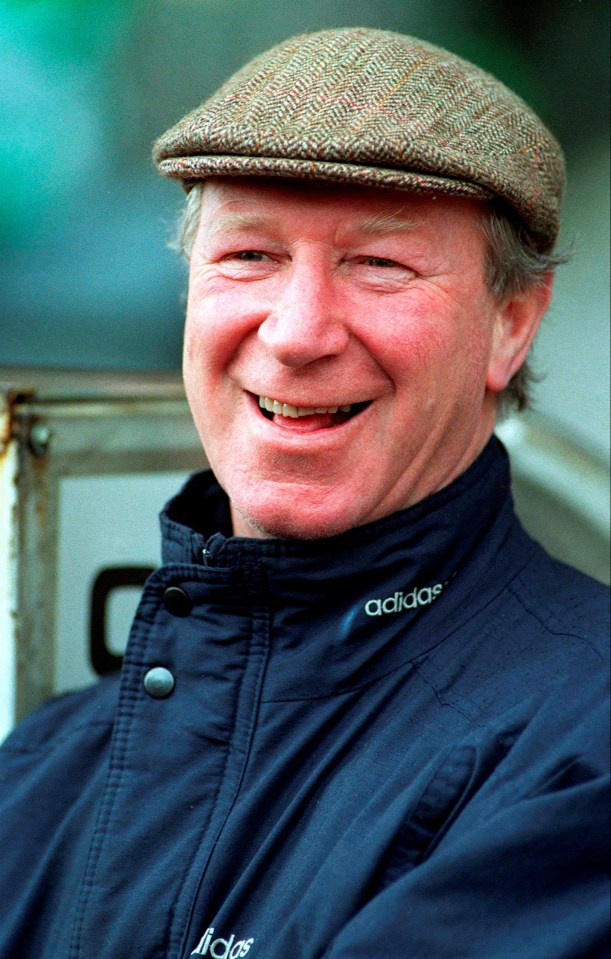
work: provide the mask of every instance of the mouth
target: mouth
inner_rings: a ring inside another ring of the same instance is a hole
[[[258,404],[261,414],[267,419],[286,428],[302,431],[311,431],[317,429],[326,429],[330,427],[340,425],[355,417],[371,404],[371,400],[361,402],[329,406],[309,407],[296,406],[279,399],[259,395],[254,397]]]

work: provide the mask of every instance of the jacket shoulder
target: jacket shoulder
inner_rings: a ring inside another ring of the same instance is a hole
[[[580,641],[604,658],[608,655],[610,622],[610,594],[607,586],[550,556],[540,545],[534,544],[530,559],[512,583],[511,588],[512,593],[534,625],[538,624],[543,632]]]
[[[103,679],[89,687],[57,696],[36,709],[21,721],[2,744],[2,752],[36,753],[42,750],[48,751],[56,748],[73,736],[83,732],[86,728],[103,727],[112,727],[116,708],[118,691],[118,674]]]

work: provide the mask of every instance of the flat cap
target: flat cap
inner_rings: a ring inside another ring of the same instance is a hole
[[[402,34],[365,28],[347,28],[306,34],[290,38],[257,57],[227,80],[216,93],[157,140],[152,153],[161,174],[181,180],[186,190],[206,176],[276,176],[500,200],[507,204],[525,227],[536,247],[545,253],[553,247],[558,231],[565,172],[561,148],[539,118],[521,99],[490,74],[437,46]]]

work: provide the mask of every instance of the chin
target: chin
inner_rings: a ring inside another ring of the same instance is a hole
[[[316,540],[338,535],[359,524],[358,520],[345,514],[339,515],[331,515],[326,511],[317,512],[313,510],[296,511],[290,503],[287,509],[271,509],[234,507],[234,525],[238,534],[263,538],[306,540]]]

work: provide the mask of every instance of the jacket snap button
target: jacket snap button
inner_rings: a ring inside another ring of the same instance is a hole
[[[173,615],[181,617],[185,617],[190,614],[193,605],[191,600],[185,591],[179,587],[175,586],[170,586],[164,591],[163,601],[166,609]]]
[[[175,685],[175,680],[171,672],[164,667],[155,667],[148,670],[144,677],[143,684],[146,691],[151,697],[158,699],[165,698],[171,694]]]

